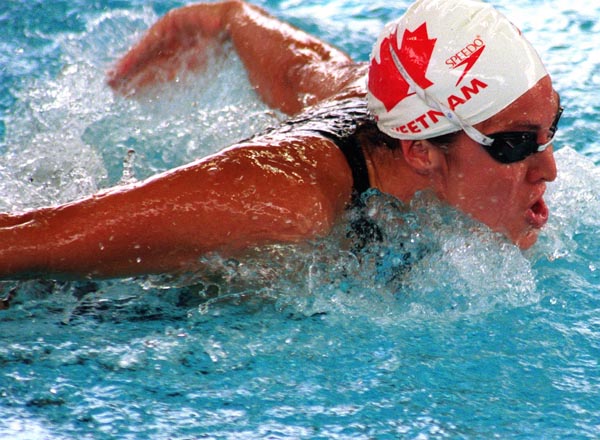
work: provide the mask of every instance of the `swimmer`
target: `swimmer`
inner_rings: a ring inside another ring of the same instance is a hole
[[[559,98],[538,55],[517,28],[491,6],[476,0],[417,0],[401,18],[385,27],[375,44],[368,64],[353,62],[345,53],[275,18],[256,6],[236,0],[195,5],[174,9],[152,26],[136,45],[118,61],[108,75],[108,84],[119,94],[132,99],[157,83],[173,80],[181,69],[201,70],[228,40],[243,62],[252,85],[263,102],[291,116],[280,126],[202,159],[138,182],[112,188],[67,204],[18,213],[0,214],[0,279],[44,277],[79,278],[112,278],[154,273],[175,273],[193,270],[200,256],[212,251],[231,256],[255,245],[299,242],[325,236],[362,191],[372,187],[408,203],[417,192],[427,191],[505,236],[523,250],[532,246],[550,214],[543,197],[547,183],[557,178],[552,143],[561,111]]]

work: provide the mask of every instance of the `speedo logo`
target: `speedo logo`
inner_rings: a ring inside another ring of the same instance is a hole
[[[468,44],[455,54],[447,59],[446,58],[445,64],[454,69],[464,66],[464,72],[458,80],[456,84],[458,86],[465,76],[473,67],[483,52],[486,46],[482,38],[478,36],[472,42]]]

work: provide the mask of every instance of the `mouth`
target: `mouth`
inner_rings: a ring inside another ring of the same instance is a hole
[[[542,196],[530,206],[526,213],[526,218],[529,224],[533,227],[537,229],[541,229],[547,222],[549,217],[549,210]]]

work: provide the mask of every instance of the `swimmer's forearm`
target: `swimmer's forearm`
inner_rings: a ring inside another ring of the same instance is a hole
[[[295,242],[327,233],[350,195],[351,180],[343,167],[338,174],[328,173],[323,179],[312,177],[317,173],[313,167],[326,161],[333,170],[337,162],[343,163],[343,158],[337,149],[319,158],[307,148],[290,144],[284,162],[271,158],[272,147],[240,148],[161,174],[141,183],[118,188],[59,207],[41,209],[17,216],[0,215],[0,278],[9,279],[39,276],[69,278],[110,278],[152,273],[173,273],[193,269],[198,259],[207,252],[216,251],[227,254],[238,252],[250,246],[276,242]]]
[[[39,254],[34,243],[36,239],[26,238],[25,235],[32,237],[35,233],[35,227],[32,227],[34,214],[32,212],[23,214],[0,214],[0,278],[11,276],[19,277],[26,272],[39,265],[37,261]],[[24,235],[23,231],[28,231]]]
[[[194,261],[210,250],[222,250],[228,252],[251,242],[252,237],[235,236],[234,222],[224,216],[237,214],[224,212],[218,206],[226,206],[215,199],[211,204],[203,195],[178,197],[179,188],[172,188],[167,179],[160,182],[116,190],[56,208],[46,208],[15,217],[6,223],[11,225],[0,228],[0,278],[13,279],[39,277],[76,278],[110,278],[152,273],[171,273],[193,268]],[[227,246],[222,239],[231,236],[231,246]]]
[[[223,2],[192,5],[172,10],[160,19],[146,32],[141,40],[136,44],[122,57],[108,74],[108,83],[114,89],[126,94],[133,93],[139,88],[155,82],[161,79],[172,79],[177,69],[181,68],[181,58],[187,50],[193,49],[198,54],[205,50],[208,43],[219,36],[224,36],[225,20],[229,9],[236,5],[236,0]]]
[[[249,78],[263,100],[269,105],[290,114],[296,113],[307,105],[332,96],[361,75],[348,55],[336,48],[298,29],[271,16],[260,8],[238,0],[232,0],[216,3],[200,3],[172,10],[149,29],[141,41],[124,56],[109,75],[109,83],[112,87],[125,93],[134,92],[136,88],[163,79],[175,78],[177,68],[201,66],[206,60],[207,47],[226,38],[230,39],[248,71]]]
[[[209,208],[202,212],[202,202],[192,195],[184,200],[176,194],[181,188],[171,188],[176,192],[171,194],[169,181],[166,179],[160,182],[112,190],[104,194],[84,199],[61,207],[40,209],[14,219],[11,226],[0,228],[0,278],[10,279],[41,277],[74,278],[110,278],[152,273],[178,272],[191,268],[194,261],[206,252],[220,248],[222,243],[219,237],[227,236],[231,227],[218,211]],[[208,220],[210,216],[222,219],[218,225]]]
[[[356,69],[356,65],[347,54],[331,45],[289,24],[276,19],[257,7],[247,4],[241,4],[237,8],[233,9],[228,16],[227,32],[247,70],[250,80],[263,100],[270,106],[281,110],[288,114],[295,114],[305,107],[330,97],[361,76],[361,72]]]

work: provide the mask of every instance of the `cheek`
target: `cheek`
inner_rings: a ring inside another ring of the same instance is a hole
[[[492,205],[498,205],[505,208],[512,202],[513,202],[516,195],[516,191],[518,186],[517,181],[513,176],[497,175],[492,178],[482,181],[481,186],[480,196],[482,203],[487,202]]]
[[[492,168],[485,168],[463,167],[463,169],[459,170],[453,174],[449,182],[449,187],[459,200],[477,200],[481,202],[488,201],[492,201],[508,197],[506,194],[512,185],[512,177],[502,175]]]
[[[456,173],[453,180],[448,182],[450,188],[448,202],[452,204],[481,221],[492,227],[505,220],[515,202],[519,178],[512,170],[494,168],[490,167],[477,170],[465,170],[461,173]]]
[[[446,166],[443,171],[443,195],[447,202],[494,229],[514,229],[515,225],[508,225],[516,215],[516,207],[520,205],[519,196],[519,189],[524,181],[526,169],[521,163],[509,165],[500,164],[493,160],[479,145],[467,143],[454,150],[446,156]]]

